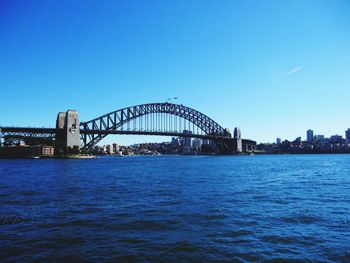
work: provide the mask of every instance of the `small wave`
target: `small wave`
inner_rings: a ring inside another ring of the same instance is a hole
[[[267,242],[274,244],[292,244],[296,243],[297,240],[295,238],[291,237],[287,237],[275,235],[271,235],[267,236],[261,237],[263,238],[261,239]]]
[[[1,216],[0,219],[0,226],[4,225],[13,224],[21,223],[21,222],[25,221],[25,219],[21,217],[17,216]]]
[[[72,220],[61,223],[62,224],[57,224],[57,226],[62,227],[69,227],[80,226],[78,227],[90,226],[95,223],[93,222],[95,221],[88,219],[78,219],[76,220]]]
[[[52,237],[48,239],[47,240],[48,244],[42,244],[43,248],[48,247],[66,247],[72,245],[81,244],[85,242],[84,238],[80,236],[64,237],[63,236],[61,237],[57,236],[59,237]]]
[[[296,215],[298,216],[294,216],[282,218],[282,221],[286,223],[293,224],[312,224],[321,221],[321,218],[317,216],[309,215]]]
[[[142,231],[140,232],[149,231],[170,231],[178,229],[178,221],[172,220],[136,220],[129,223],[112,223],[108,225],[108,228],[115,231],[121,230],[126,231]]]
[[[170,244],[167,252],[199,252],[202,250],[201,247],[198,246],[185,241],[181,241],[179,242],[175,242],[177,243]]]
[[[302,263],[309,262],[314,262],[311,260],[300,259],[292,258],[277,257],[269,260],[267,260],[263,262],[276,263],[282,263],[280,262],[287,263],[298,263],[298,262]]]
[[[228,231],[224,233],[223,232],[223,236],[228,237],[237,237],[249,235],[253,235],[254,233],[253,231],[243,230],[239,230],[235,231]]]
[[[162,206],[173,206],[178,205],[182,203],[180,200],[170,200],[168,201],[163,201],[159,202],[159,205]]]
[[[119,239],[118,242],[132,244],[142,244],[147,242],[146,240],[135,238],[122,238],[124,239]]]
[[[32,191],[21,191],[20,194],[24,196],[32,196],[42,194],[40,192]]]

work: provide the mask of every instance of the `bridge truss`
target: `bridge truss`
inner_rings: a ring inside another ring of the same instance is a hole
[[[19,142],[22,141],[29,141],[27,140],[35,141],[39,141],[48,140],[45,142],[49,142],[51,141],[53,143],[56,137],[56,136],[60,131],[56,129],[52,128],[43,128],[23,127],[0,127],[0,147],[2,142],[1,140],[4,139],[6,142],[11,141]]]
[[[88,150],[90,149],[109,134],[134,134],[157,135],[166,135],[215,139],[226,137],[231,137],[230,133],[213,120],[204,114],[194,109],[181,105],[169,103],[152,103],[148,104],[143,104],[121,109],[104,115],[89,121],[80,123],[81,138],[83,143],[83,149]]]
[[[0,130],[1,135],[3,138],[10,137],[18,138],[22,137],[24,138],[28,137],[39,138],[55,138],[57,131],[57,129],[53,128],[42,128],[22,127],[1,127]]]

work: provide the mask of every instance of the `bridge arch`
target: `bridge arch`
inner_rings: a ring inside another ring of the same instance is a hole
[[[89,150],[110,133],[118,130],[123,131],[126,127],[126,131],[130,131],[130,126],[133,126],[133,130],[144,130],[149,129],[153,131],[152,135],[163,135],[166,127],[167,126],[157,125],[162,121],[162,117],[167,119],[163,121],[165,125],[168,121],[170,128],[172,121],[176,122],[176,118],[186,120],[207,136],[226,137],[231,137],[231,134],[212,119],[206,115],[192,108],[177,104],[169,103],[149,103],[129,107],[117,110],[101,116],[86,122],[81,122],[80,125],[81,135],[83,144],[82,149]],[[142,121],[145,121],[146,127],[143,127]],[[146,123],[151,123],[150,127],[147,127]],[[172,120],[171,116],[175,116],[175,120]],[[151,120],[147,119],[147,116],[150,116]]]

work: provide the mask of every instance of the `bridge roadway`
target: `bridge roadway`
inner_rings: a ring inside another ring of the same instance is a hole
[[[84,135],[93,134],[106,135],[110,134],[123,135],[154,135],[161,136],[184,137],[207,139],[215,140],[222,139],[226,141],[233,138],[228,137],[213,135],[204,135],[186,133],[172,132],[163,132],[145,131],[123,130],[87,130],[81,129],[80,133]],[[54,138],[57,133],[63,132],[64,129],[48,128],[21,127],[0,127],[0,138],[7,135],[17,136],[32,137],[49,137]],[[247,150],[251,145],[255,145],[256,143],[255,141],[246,139],[242,139],[242,144]]]
[[[22,132],[25,133],[31,133],[48,134],[54,134],[60,129],[52,128],[48,128],[40,127],[42,128],[30,127],[12,127],[8,126],[6,127],[0,127],[0,131],[4,133],[11,133],[9,132],[18,133]]]
[[[148,135],[165,136],[182,137],[186,137],[206,139],[218,139],[227,138],[227,137],[215,135],[210,135],[202,134],[204,135],[196,134],[175,132],[153,131],[146,131],[124,130],[88,130],[80,129],[80,134],[98,134],[103,135],[101,134],[107,135],[111,134],[120,135]],[[48,128],[44,128],[22,127],[0,127],[0,132],[6,136],[7,135],[13,134],[21,136],[21,135],[32,136],[36,134],[41,135],[49,135],[54,136],[64,129]]]

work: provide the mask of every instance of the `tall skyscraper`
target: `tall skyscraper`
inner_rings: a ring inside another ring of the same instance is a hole
[[[350,128],[348,128],[345,132],[345,136],[347,143],[350,143]]]
[[[309,129],[308,131],[307,129],[307,142],[309,143],[313,143],[314,139],[314,134],[313,130]]]

